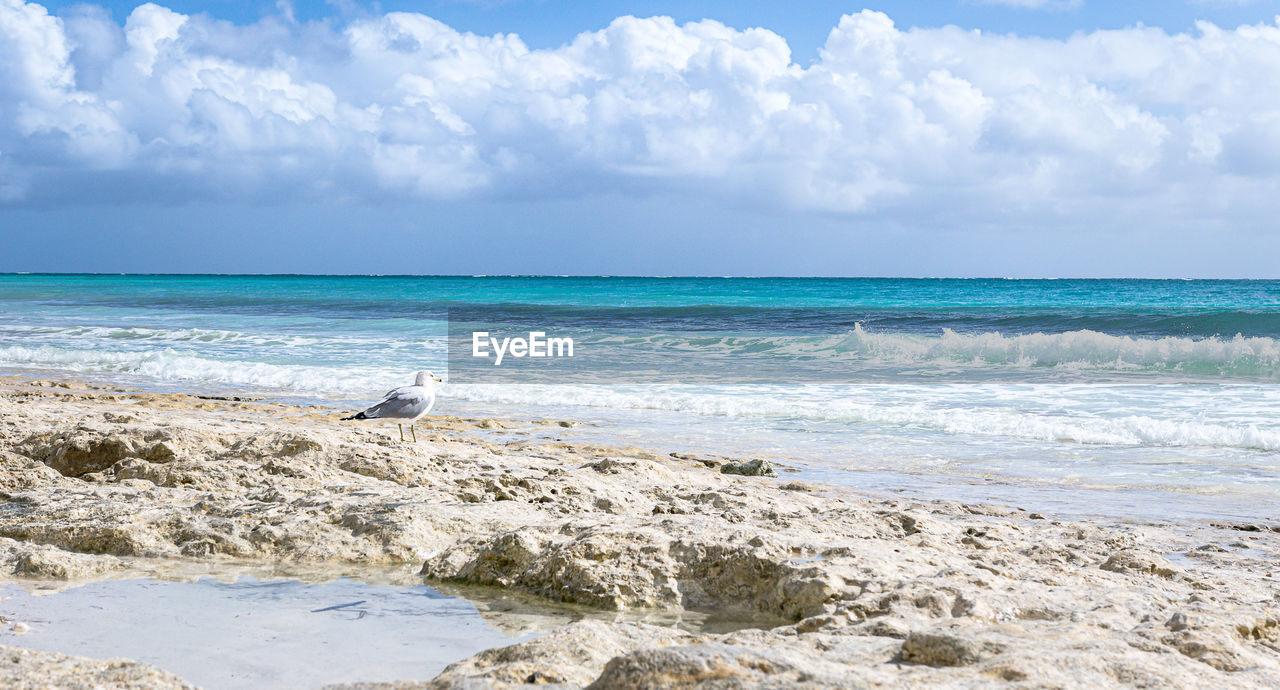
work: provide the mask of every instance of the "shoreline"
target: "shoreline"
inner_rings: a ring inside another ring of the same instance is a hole
[[[598,448],[640,449],[661,455],[675,454],[726,459],[763,459],[800,480],[871,500],[891,498],[918,501],[961,501],[1009,506],[1034,505],[1036,512],[1066,519],[1117,519],[1134,523],[1183,524],[1193,527],[1213,522],[1249,522],[1253,517],[1245,514],[1266,496],[1226,493],[1189,485],[1120,485],[946,468],[930,470],[927,466],[885,467],[880,464],[852,467],[828,457],[792,452],[758,452],[718,448],[711,439],[677,442],[649,430],[638,434],[624,434],[613,427],[621,421],[582,421],[581,413],[594,417],[592,408],[551,410],[515,418],[501,409],[510,405],[462,400],[465,409],[452,414],[431,414],[443,433],[472,434],[489,441],[515,430],[551,437],[564,433],[568,438],[555,440]],[[182,395],[203,400],[258,403],[296,408],[322,415],[363,407],[369,399],[345,399],[317,395],[291,396],[275,388],[158,380],[96,372],[78,372],[0,367],[0,385],[34,381],[59,382],[144,395]],[[574,421],[547,419],[548,413]],[[1268,510],[1280,504],[1269,498]],[[1077,505],[1092,506],[1086,510],[1075,509]],[[1280,511],[1272,517],[1280,524]]]
[[[707,633],[587,618],[533,640],[459,661],[422,687],[450,687],[471,682],[518,685],[533,677],[571,687],[633,685],[662,677],[681,684],[720,677],[727,687],[808,683],[816,686],[943,685],[1004,680],[1032,684],[1172,684],[1195,687],[1280,685],[1280,602],[1271,565],[1280,554],[1280,523],[1224,521],[1225,526],[1057,517],[997,505],[859,495],[857,491],[808,481],[722,474],[725,458],[556,441],[523,432],[511,421],[427,418],[419,445],[401,444],[383,429],[336,423],[337,415],[280,403],[114,390],[82,382],[5,378],[0,391],[0,584],[36,578],[91,581],[109,578],[136,562],[175,562],[213,569],[233,561],[339,572],[356,564],[413,567],[428,586],[489,587],[605,611],[749,611],[784,623],[766,630]]]

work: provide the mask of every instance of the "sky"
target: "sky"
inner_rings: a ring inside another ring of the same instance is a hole
[[[939,0],[853,4],[829,2],[557,2],[553,0],[251,2],[83,3],[0,0],[0,271],[517,274],[1246,277],[1280,278],[1280,0],[1171,0],[1117,3],[1092,0]]]

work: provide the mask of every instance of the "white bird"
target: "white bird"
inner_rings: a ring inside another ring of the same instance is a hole
[[[409,421],[413,441],[416,442],[415,422],[431,410],[435,401],[435,391],[434,382],[441,382],[440,378],[434,376],[429,371],[418,371],[416,374],[415,385],[398,387],[386,393],[382,400],[365,410],[342,420],[389,419],[397,419],[401,440],[405,440],[403,434],[403,421]]]

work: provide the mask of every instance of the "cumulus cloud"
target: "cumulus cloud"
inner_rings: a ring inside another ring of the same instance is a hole
[[[1051,40],[986,34],[954,28],[901,30],[885,14],[869,11],[843,16],[810,66],[793,63],[785,38],[763,29],[738,30],[711,20],[678,25],[669,18],[622,17],[555,50],[530,50],[516,35],[473,36],[421,14],[395,13],[340,22],[295,23],[286,13],[245,27],[142,4],[120,25],[92,6],[55,18],[34,2],[0,0],[0,203],[66,203],[84,200],[477,198],[570,197],[614,190],[691,192],[737,203],[861,216],[992,222],[1011,217],[1079,216],[1084,210],[1207,214],[1277,208],[1280,157],[1280,27],[1267,24],[1227,30],[1205,23],[1188,35],[1141,27]]]

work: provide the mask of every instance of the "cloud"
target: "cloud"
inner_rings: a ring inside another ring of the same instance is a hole
[[[0,203],[57,204],[112,201],[417,199],[570,198],[607,192],[692,194],[773,211],[805,211],[926,224],[1029,222],[1185,222],[1189,219],[1272,217],[1280,208],[1280,27],[1264,24],[1228,30],[1202,23],[1192,35],[1140,28],[1079,34],[1063,41],[994,35],[954,28],[900,30],[884,13],[865,11],[841,18],[812,66],[794,64],[785,39],[765,29],[737,30],[711,20],[678,25],[669,18],[622,17],[555,50],[531,50],[515,35],[477,36],[411,12],[301,25],[281,16],[239,26],[146,3],[118,25],[103,11],[83,7],[62,19],[21,0],[0,0]]]

